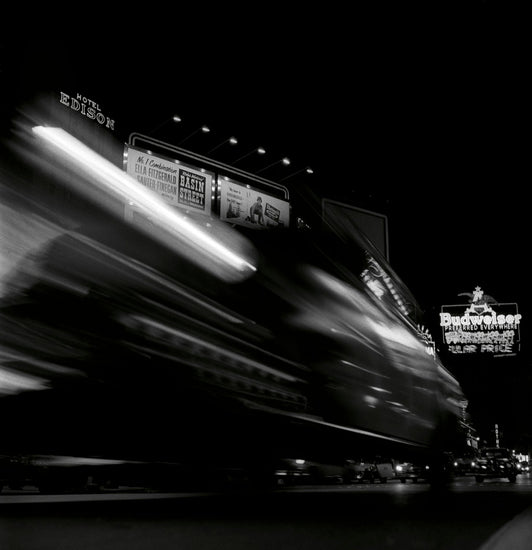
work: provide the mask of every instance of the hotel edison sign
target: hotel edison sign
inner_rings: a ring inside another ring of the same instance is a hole
[[[505,356],[514,355],[519,351],[520,339],[520,326],[522,315],[518,313],[517,303],[499,303],[490,296],[484,294],[483,290],[478,285],[472,293],[462,293],[461,296],[470,296],[469,304],[441,306],[440,323],[443,333],[443,341],[451,353],[458,354],[490,354],[494,356]]]
[[[95,121],[101,125],[111,130],[114,130],[115,121],[102,113],[99,104],[79,93],[74,96],[61,91],[60,93],[59,102],[64,105],[86,117]]]

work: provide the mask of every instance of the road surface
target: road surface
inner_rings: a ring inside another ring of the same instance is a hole
[[[521,474],[515,484],[502,480],[490,480],[480,485],[468,477],[455,479],[446,493],[435,493],[425,484],[390,482],[386,484],[293,487],[266,493],[235,492],[231,494],[207,493],[151,493],[143,491],[120,491],[101,494],[59,495],[40,495],[32,487],[19,491],[5,491],[0,497],[0,549],[5,550],[55,550],[220,549],[243,550],[281,549],[434,550],[519,550],[530,547],[532,536],[532,478]]]

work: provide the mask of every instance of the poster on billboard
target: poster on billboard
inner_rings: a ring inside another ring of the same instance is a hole
[[[443,342],[451,354],[479,355],[477,354],[490,355],[496,357],[515,355],[519,351],[520,343],[520,327],[522,316],[518,311],[517,303],[499,303],[477,286],[472,293],[461,293],[460,296],[470,296],[469,303],[450,305],[442,305],[440,313],[440,325],[442,329]]]
[[[288,227],[289,223],[289,202],[277,198],[245,185],[236,183],[224,177],[219,179],[220,203],[220,220],[256,229]]]
[[[178,161],[151,154],[147,152],[129,147],[127,151],[127,160],[125,164],[125,171],[142,185],[158,194],[165,202],[173,206],[186,209],[194,212],[210,215],[211,211],[211,197],[213,181],[213,174],[204,170],[186,165]]]

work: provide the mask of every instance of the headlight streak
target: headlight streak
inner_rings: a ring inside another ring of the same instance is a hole
[[[29,355],[14,352],[1,349],[0,352],[0,360],[8,360],[11,362],[23,362],[44,371],[49,374],[52,373],[55,375],[68,376],[86,376],[82,371],[68,367],[37,359]]]
[[[110,260],[110,262],[116,262],[130,275],[135,274],[141,281],[149,281],[152,287],[163,288],[172,294],[177,294],[185,297],[189,300],[219,316],[233,323],[242,323],[241,319],[230,313],[222,310],[219,305],[209,303],[204,296],[199,297],[195,297],[193,291],[189,288],[183,288],[174,281],[168,279],[152,268],[127,256],[119,253],[96,241],[78,233],[72,233],[73,238],[86,245],[98,253],[96,256],[102,255]],[[156,303],[147,298],[143,298],[146,303],[154,304]]]
[[[224,276],[232,278],[238,273],[240,279],[256,271],[256,267],[203,231],[193,223],[179,214],[152,192],[138,184],[133,178],[102,157],[78,140],[60,128],[34,126],[33,133],[60,152],[64,158],[73,163],[93,180],[99,188],[98,191],[103,191],[122,201],[124,205],[133,202],[146,217],[156,220],[156,225],[179,243],[178,253],[191,250],[196,252],[201,249],[203,266],[212,266],[213,262],[224,267]],[[95,199],[94,189],[89,186],[81,190]]]
[[[231,350],[226,349],[222,349],[217,345],[209,343],[205,340],[155,321],[142,316],[132,316],[132,319],[142,324],[147,328],[155,329],[164,333],[169,337],[182,339],[194,345],[196,349],[203,349],[208,350],[216,354],[223,354],[232,359],[248,366],[279,378],[291,382],[304,381],[281,371],[270,367]]]
[[[339,361],[342,362],[340,363],[347,365],[356,369],[370,374],[374,376],[376,376],[382,378],[390,379],[390,376],[378,372],[374,370],[372,370],[365,368],[346,360],[343,359]]]
[[[0,367],[0,395],[9,395],[29,391],[44,390],[49,388],[48,381],[39,377],[24,373],[17,373],[3,367]]]
[[[196,320],[198,326],[224,338],[229,340],[234,343],[245,346],[247,349],[257,351],[264,357],[268,357],[302,372],[309,372],[309,368],[286,357],[283,357],[256,345],[251,343],[249,339],[244,339],[233,335],[227,332]],[[143,301],[164,311],[175,317],[176,313],[168,307],[145,298]],[[124,315],[121,320],[124,325],[130,325],[132,320],[139,321],[141,327],[144,317],[131,315],[129,320],[128,315]],[[233,321],[243,324],[251,325],[255,327],[257,326],[253,321],[246,319],[240,318]],[[185,320],[194,321],[189,315],[180,314],[180,318]],[[164,330],[173,331],[173,328],[161,323],[161,327],[165,327]],[[224,311],[215,311],[215,313],[228,316]],[[167,334],[171,335],[171,331]]]
[[[418,443],[406,440],[405,439],[381,434],[366,430],[355,428],[348,426],[332,423],[319,418],[308,415],[287,412],[286,415],[290,417],[326,426],[340,430],[367,436],[371,436],[373,438],[400,443],[404,445],[421,448],[423,448],[423,445]]]

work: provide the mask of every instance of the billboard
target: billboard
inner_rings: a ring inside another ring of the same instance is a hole
[[[212,172],[186,165],[180,161],[154,155],[146,151],[128,147],[125,162],[125,171],[145,187],[154,191],[167,203],[173,206],[186,209],[197,213],[211,215],[211,199],[214,176]]]
[[[256,229],[263,229],[289,226],[290,206],[288,202],[246,185],[238,183],[226,177],[220,177],[218,181],[220,196],[220,219],[227,222]]]
[[[440,320],[443,336],[443,342],[447,347],[449,352],[455,354],[482,354],[497,357],[514,355],[519,351],[520,341],[520,325],[522,318],[516,303],[499,303],[477,286],[472,293],[461,293],[460,295],[469,297],[469,303],[441,306]]]

